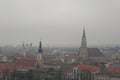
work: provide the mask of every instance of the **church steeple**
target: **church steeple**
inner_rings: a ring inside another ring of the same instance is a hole
[[[40,69],[44,67],[44,62],[43,55],[42,46],[42,42],[40,40],[39,44],[38,53],[37,52],[36,63],[35,68],[38,69]]]
[[[88,58],[88,57],[87,44],[85,31],[85,27],[83,30],[83,33],[81,43],[80,51],[78,55],[78,62],[82,62],[87,60]]]
[[[85,27],[83,30],[83,37],[81,38],[86,38],[85,31]]]
[[[39,47],[38,52],[41,53],[42,51],[42,42],[40,40],[39,45]]]
[[[85,32],[85,27],[83,30],[83,34],[81,44],[82,49],[83,48],[87,48],[87,45]]]

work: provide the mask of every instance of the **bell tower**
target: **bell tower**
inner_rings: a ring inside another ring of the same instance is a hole
[[[39,45],[38,51],[36,59],[36,63],[35,67],[38,68],[43,68],[44,66],[43,54],[42,47],[42,42],[40,40]]]

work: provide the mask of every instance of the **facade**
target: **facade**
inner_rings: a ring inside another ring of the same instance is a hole
[[[110,76],[110,80],[120,80],[120,74],[111,74]]]
[[[66,80],[70,80],[74,79],[73,76],[73,67],[65,69],[64,74],[64,79]]]
[[[109,71],[105,70],[102,70],[96,74],[96,80],[110,80],[110,76],[109,75],[111,74],[107,72]]]
[[[99,80],[120,80],[120,63],[113,63],[111,64],[110,65],[110,66],[100,70],[101,71],[96,74],[96,79]]]
[[[100,67],[87,65],[83,64],[81,64],[79,65],[73,69],[73,76],[75,80],[95,80],[97,78],[95,76],[97,72],[99,72],[100,69],[98,68]]]
[[[19,70],[20,69],[16,70],[13,74],[13,78],[10,80],[34,80],[34,78],[33,71],[28,69],[21,69]]]

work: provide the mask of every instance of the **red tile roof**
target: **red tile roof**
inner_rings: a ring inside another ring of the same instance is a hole
[[[92,72],[96,72],[100,70],[100,68],[96,66],[92,66],[84,64],[81,64],[77,66],[78,70],[83,70]]]
[[[114,63],[110,65],[107,70],[109,71],[107,72],[114,73],[120,73],[120,63]]]
[[[28,58],[24,59],[18,59],[13,62],[20,66],[21,69],[21,67],[28,68],[33,68],[36,62],[36,59],[33,59],[29,58],[31,59]]]
[[[17,64],[13,63],[1,63],[0,66],[0,72],[11,71],[9,72],[15,71],[18,66]]]
[[[36,60],[34,59],[19,59],[17,60],[12,63],[0,63],[0,72],[10,71],[11,72],[16,70],[17,69],[29,69],[33,68],[36,62]]]
[[[72,73],[73,72],[73,68],[68,68],[67,70],[66,68],[64,72],[67,73]]]
[[[115,73],[120,73],[120,68],[116,68],[110,67],[108,68],[108,72]]]

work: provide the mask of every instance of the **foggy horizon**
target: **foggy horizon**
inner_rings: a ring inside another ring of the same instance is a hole
[[[80,46],[82,37],[83,29],[83,25],[85,25],[86,34],[87,42],[88,46],[119,46],[120,44],[120,36],[119,38],[120,30],[120,14],[120,4],[119,6],[120,0],[19,0],[21,1],[13,0],[0,0],[0,46],[9,45],[18,45],[22,44],[23,41],[29,43],[33,43],[33,45],[38,45],[40,40],[42,41],[44,47],[45,46]]]

